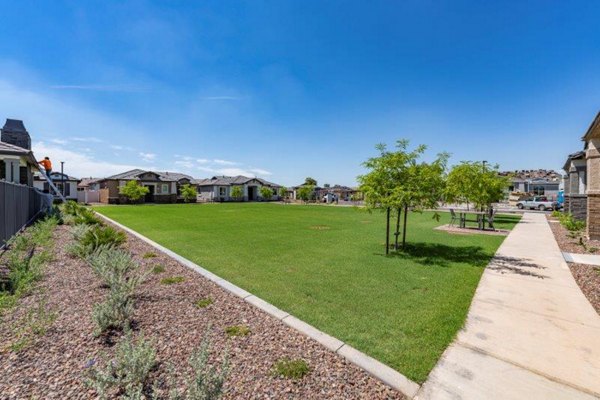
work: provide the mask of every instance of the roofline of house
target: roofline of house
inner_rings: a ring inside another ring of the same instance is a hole
[[[586,141],[594,134],[598,127],[599,129],[600,127],[600,112],[598,112],[596,116],[590,125],[588,129],[584,135],[581,140]],[[597,133],[600,133],[600,129],[599,132]]]

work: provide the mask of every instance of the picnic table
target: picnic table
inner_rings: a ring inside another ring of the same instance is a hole
[[[477,222],[479,230],[485,230],[486,218],[487,218],[491,228],[493,228],[492,221],[488,219],[491,213],[483,211],[467,210],[455,210],[459,215],[459,223],[460,228],[466,228],[466,222]],[[469,219],[468,215],[473,215],[476,219]]]

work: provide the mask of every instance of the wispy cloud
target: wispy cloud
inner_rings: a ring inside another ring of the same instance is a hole
[[[98,138],[94,137],[73,137],[70,139],[76,141],[80,142],[99,143],[103,143],[104,141]]]
[[[99,84],[74,84],[72,85],[51,85],[49,88],[57,90],[77,90],[90,91],[113,92],[146,92],[149,90],[145,87],[134,85],[121,85]]]
[[[156,154],[152,153],[150,153],[140,152],[139,155],[143,160],[147,162],[154,161],[156,157]]]
[[[220,165],[238,165],[239,163],[231,161],[219,159],[215,159],[214,158],[213,163]]]
[[[67,140],[59,139],[50,139],[50,142],[61,145],[64,145],[68,143],[68,141]]]

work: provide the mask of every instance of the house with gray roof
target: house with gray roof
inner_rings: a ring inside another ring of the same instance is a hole
[[[194,181],[197,187],[198,193],[198,199],[201,201],[217,201],[221,202],[228,201],[270,201],[279,199],[278,190],[281,186],[257,177],[247,177],[239,175],[234,177],[228,176],[213,176],[212,178],[202,179]],[[268,199],[263,199],[260,194],[260,188],[264,186],[271,188],[273,192],[273,196]],[[231,197],[231,190],[237,186],[241,187],[243,196],[238,199]]]
[[[7,181],[26,185],[33,186],[33,174],[37,169],[37,162],[31,150],[31,139],[21,120],[7,119],[5,125],[0,130],[1,134],[0,139],[0,178]]]
[[[71,200],[78,201],[77,188],[80,181],[78,178],[59,172],[53,172],[50,174],[50,178],[54,184],[67,200]],[[46,193],[53,194],[55,199],[59,199],[59,196],[50,190],[49,184],[45,178],[39,172],[34,175],[33,186]]]
[[[141,185],[147,187],[149,190],[148,194],[144,197],[143,202],[150,203],[175,203],[180,199],[181,187],[186,184],[191,184],[194,179],[190,176],[185,174],[174,172],[165,172],[151,171],[139,169],[135,169],[100,179],[96,181],[100,190],[108,191],[107,196],[101,196],[107,203],[114,204],[122,204],[127,203],[127,199],[119,193],[120,187],[126,185],[128,181],[135,180]]]

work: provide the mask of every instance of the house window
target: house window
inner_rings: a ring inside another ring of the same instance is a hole
[[[578,175],[579,175],[579,194],[585,194],[586,192],[586,182],[585,171],[580,171]]]
[[[162,184],[162,192],[163,194],[167,194],[169,193],[168,184]]]
[[[25,166],[20,166],[19,172],[20,172],[19,182],[22,184],[27,185],[28,183],[28,168]]]
[[[539,185],[537,186],[533,186],[533,194],[536,195],[544,195],[545,191],[545,190],[544,186]]]
[[[0,179],[6,179],[6,164],[4,161],[0,160]]]
[[[219,187],[219,196],[223,197],[226,196],[226,188],[224,187]]]

